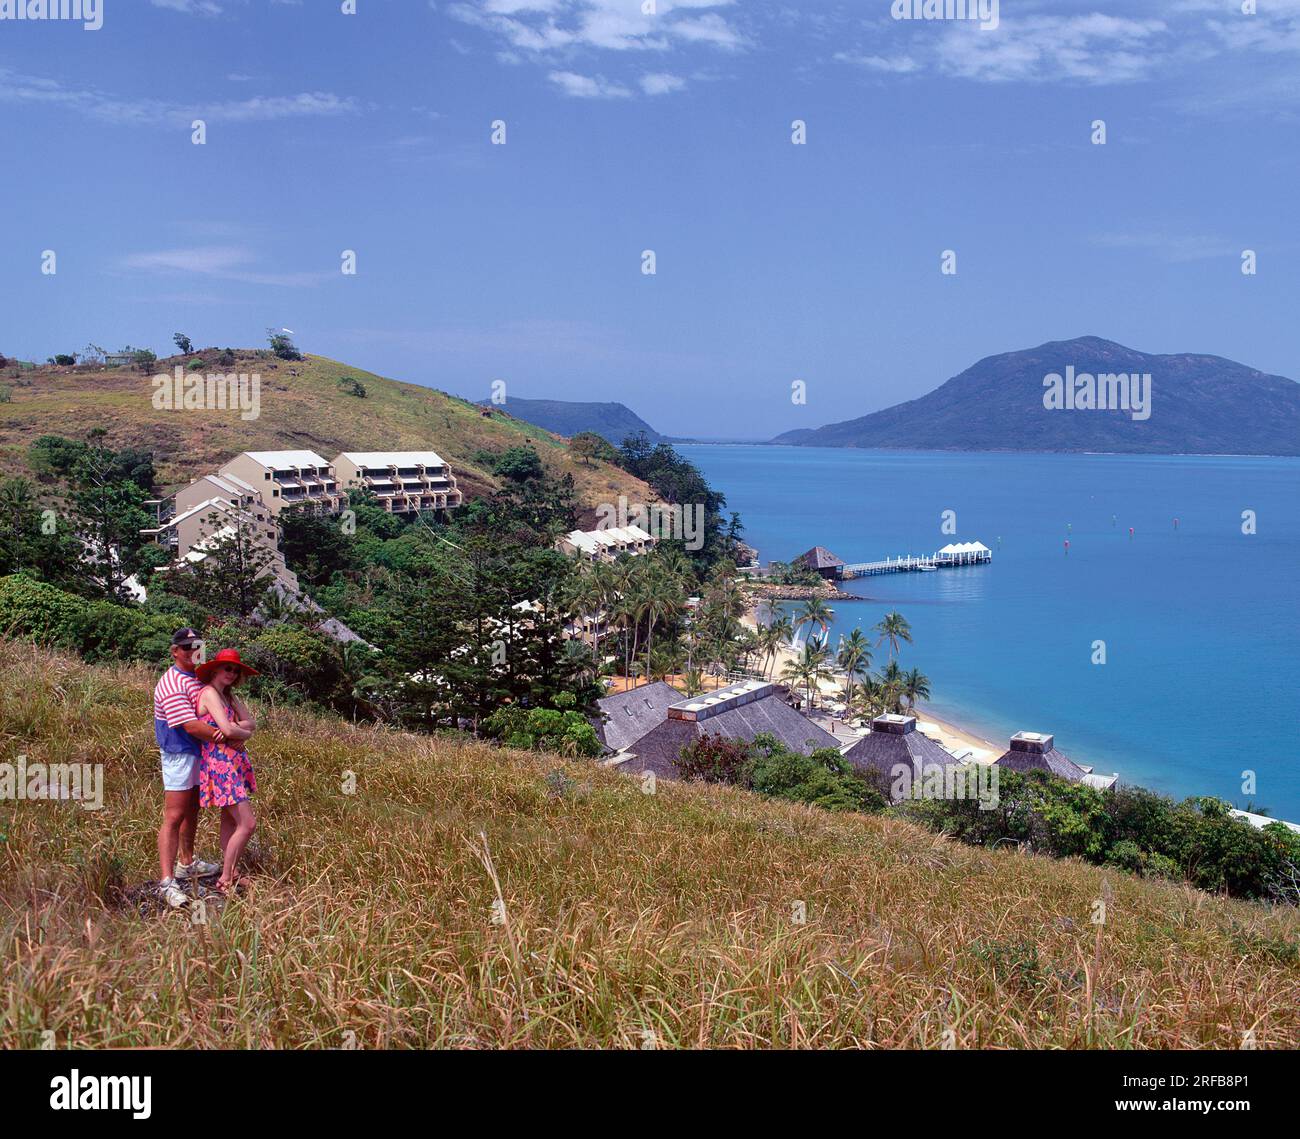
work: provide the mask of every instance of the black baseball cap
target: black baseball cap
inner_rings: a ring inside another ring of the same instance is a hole
[[[200,635],[194,628],[186,627],[175,632],[171,640],[172,647],[187,646],[202,640]]]

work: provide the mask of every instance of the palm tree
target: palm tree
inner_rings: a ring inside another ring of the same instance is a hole
[[[904,675],[896,661],[890,661],[885,669],[881,670],[877,680],[877,687],[881,701],[886,711],[891,712],[900,712],[902,695],[905,683]]]
[[[928,700],[931,695],[929,679],[917,669],[913,668],[902,677],[902,691],[907,703],[908,709],[913,711],[917,699]]]
[[[651,679],[651,657],[655,624],[658,620],[679,613],[685,602],[678,579],[652,567],[646,576],[643,589],[639,596],[638,616],[643,616],[647,619],[646,672],[647,682]]]
[[[801,629],[806,625],[810,625],[816,628],[824,635],[835,615],[823,599],[811,598],[804,602],[795,619],[795,629]]]
[[[846,699],[851,697],[855,682],[865,674],[871,663],[871,647],[867,638],[860,628],[854,628],[846,638],[842,638],[839,646],[836,663],[844,670],[846,679]]]
[[[898,611],[891,611],[874,627],[874,631],[879,635],[877,646],[888,641],[890,646],[890,652],[889,657],[891,661],[898,651],[900,640],[911,644],[913,639],[911,633],[910,625]]]
[[[801,653],[793,660],[786,662],[782,672],[782,679],[788,679],[800,683],[804,686],[807,705],[812,708],[812,687],[830,675],[828,667],[830,655],[823,643],[816,641],[810,641],[805,644]]]
[[[774,660],[776,652],[784,645],[789,644],[793,636],[794,629],[792,620],[789,614],[782,612],[775,622],[771,625],[776,639],[773,649],[773,664],[769,671],[769,679],[774,668]]]

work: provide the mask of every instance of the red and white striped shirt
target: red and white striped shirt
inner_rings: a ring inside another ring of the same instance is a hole
[[[163,675],[156,686],[154,694],[155,734],[158,745],[162,751],[199,754],[201,746],[199,741],[180,726],[198,718],[197,705],[203,685],[194,674],[184,672],[172,665]]]

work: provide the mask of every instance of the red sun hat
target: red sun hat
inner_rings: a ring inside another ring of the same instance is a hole
[[[241,679],[251,676],[259,675],[258,671],[242,661],[238,651],[234,649],[222,649],[210,660],[204,662],[196,667],[195,674],[199,680],[206,684],[210,682],[212,676],[218,667],[225,665],[234,665],[241,670]]]

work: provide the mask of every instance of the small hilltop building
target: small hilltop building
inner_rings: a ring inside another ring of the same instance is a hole
[[[1018,772],[1043,771],[1072,782],[1080,782],[1100,790],[1112,790],[1118,783],[1118,774],[1104,775],[1096,774],[1091,767],[1077,763],[1055,748],[1054,735],[1044,733],[1020,731],[1010,738],[1008,750],[994,762],[998,765]]]
[[[653,772],[657,778],[679,779],[676,761],[684,748],[711,734],[748,743],[761,733],[769,733],[791,750],[806,755],[823,748],[840,749],[836,738],[791,706],[787,688],[775,683],[752,680],[685,699],[667,685],[649,685],[598,700],[603,722],[597,728],[606,746],[616,753],[607,763],[619,771],[634,774]]]
[[[824,547],[816,546],[794,559],[792,564],[812,570],[824,579],[836,581],[842,578],[845,565],[844,561]]]

